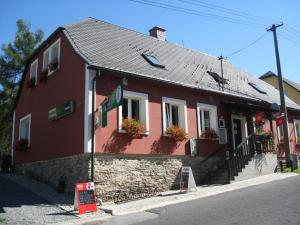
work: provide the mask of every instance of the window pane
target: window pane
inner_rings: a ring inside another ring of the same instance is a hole
[[[49,51],[48,51],[44,54],[43,65],[43,70],[44,70],[48,69],[49,59]]]
[[[204,112],[204,131],[211,129],[210,128],[210,112],[206,110]]]
[[[123,99],[122,110],[122,117],[124,118],[128,118],[128,99],[126,98]]]
[[[29,122],[29,118],[28,118],[24,120],[23,120],[20,125],[21,127],[21,133],[20,135],[21,139],[27,139],[28,141],[29,137],[29,126],[30,126]]]
[[[58,62],[59,47],[59,43],[57,43],[52,47],[51,52],[51,60],[52,64],[54,62]]]
[[[165,114],[166,122],[166,127],[169,127],[170,125],[170,117],[171,119],[170,110],[170,104],[169,103],[165,103],[165,112],[166,116]]]
[[[36,62],[31,65],[30,76],[30,80],[32,78],[36,78],[37,73],[36,75],[37,71],[37,63]]]
[[[300,141],[300,129],[299,122],[296,122],[295,124],[296,138],[295,136],[296,140],[296,143],[299,143]]]
[[[172,125],[177,126],[179,126],[178,113],[178,106],[172,106]]]
[[[135,120],[140,120],[139,111],[139,100],[131,100],[131,106],[132,114],[132,118],[137,119]]]
[[[279,139],[281,142],[284,138],[283,131],[283,125],[279,126],[279,132],[278,137],[279,135]]]

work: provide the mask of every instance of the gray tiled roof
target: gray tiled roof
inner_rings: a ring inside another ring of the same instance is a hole
[[[298,91],[300,92],[300,85],[288,79],[283,77],[283,81],[285,82],[294,88]],[[260,79],[264,80],[263,79],[265,78],[275,76],[277,79],[277,75],[271,71],[269,71],[267,72],[260,77]]]
[[[79,54],[91,65],[124,72],[146,77],[165,81],[199,89],[220,92],[218,84],[206,71],[212,71],[220,74],[220,61],[215,57],[183,47],[167,41],[162,41],[150,36],[143,34],[101,21],[91,18],[89,18],[74,24],[66,26],[64,32],[69,39],[75,50]],[[229,79],[229,84],[225,86],[224,94],[238,96],[272,103],[274,102],[279,103],[279,93],[274,87],[238,68],[225,60],[223,64],[224,72],[224,78]],[[165,68],[160,68],[150,65],[140,54],[147,53],[153,55],[158,58]],[[247,82],[252,82],[262,87],[267,93],[266,95],[258,92],[251,87]],[[300,109],[300,106],[287,98],[286,101],[288,107]]]

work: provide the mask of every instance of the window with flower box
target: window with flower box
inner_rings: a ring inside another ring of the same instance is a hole
[[[197,107],[198,125],[198,129],[199,137],[201,137],[201,136],[204,132],[213,131],[217,132],[217,106],[213,105],[205,104],[201,103],[197,103]]]
[[[31,121],[31,114],[30,114],[20,119],[19,130],[19,140],[27,140],[29,146],[30,144],[30,137]]]
[[[30,69],[30,82],[29,80],[30,84],[29,82],[30,87],[32,87],[36,85],[37,83],[37,77],[38,63],[38,59],[37,59],[31,64]]]
[[[163,116],[163,130],[165,135],[167,128],[174,126],[177,127],[182,128],[184,129],[186,133],[188,133],[187,118],[187,110],[186,101],[184,100],[175,99],[171,98],[164,97],[162,98]]]
[[[45,75],[49,75],[51,74],[59,68],[60,64],[60,39],[59,39],[54,43],[49,47],[49,48],[45,50],[43,57],[43,72]]]
[[[149,134],[149,124],[148,103],[148,94],[141,93],[129,91],[124,90],[123,94],[124,100],[123,98],[123,103],[119,108],[119,132],[126,132],[122,127],[123,121],[126,119],[133,119],[137,121],[145,127],[143,134]]]
[[[295,138],[295,143],[300,145],[300,120],[294,120],[294,124]]]

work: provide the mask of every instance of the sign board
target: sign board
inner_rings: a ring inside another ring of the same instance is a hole
[[[117,108],[118,106],[122,105],[123,101],[123,85],[121,84],[119,85],[118,85],[116,89],[107,97],[107,101],[104,103],[103,104],[103,110],[102,108],[103,113],[108,112],[113,109]]]
[[[53,121],[61,118],[74,112],[75,108],[75,101],[71,100],[66,102],[65,102],[61,105],[51,109],[48,112],[48,119],[49,121]]]
[[[196,185],[192,171],[191,167],[182,167],[181,170],[180,187],[180,191],[186,191],[188,192],[193,190],[197,192]]]
[[[79,211],[79,214],[82,214],[88,212],[96,212],[97,210],[96,201],[96,197],[94,189],[94,183],[92,182],[88,182],[86,183],[77,183],[75,187],[74,209]]]

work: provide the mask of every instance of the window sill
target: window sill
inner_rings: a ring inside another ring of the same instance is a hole
[[[216,141],[219,141],[219,138],[210,138],[200,137],[197,139],[202,140]]]
[[[148,131],[141,133],[142,136],[147,136],[151,133]],[[127,132],[125,130],[119,129],[119,131],[117,132],[127,134]]]

